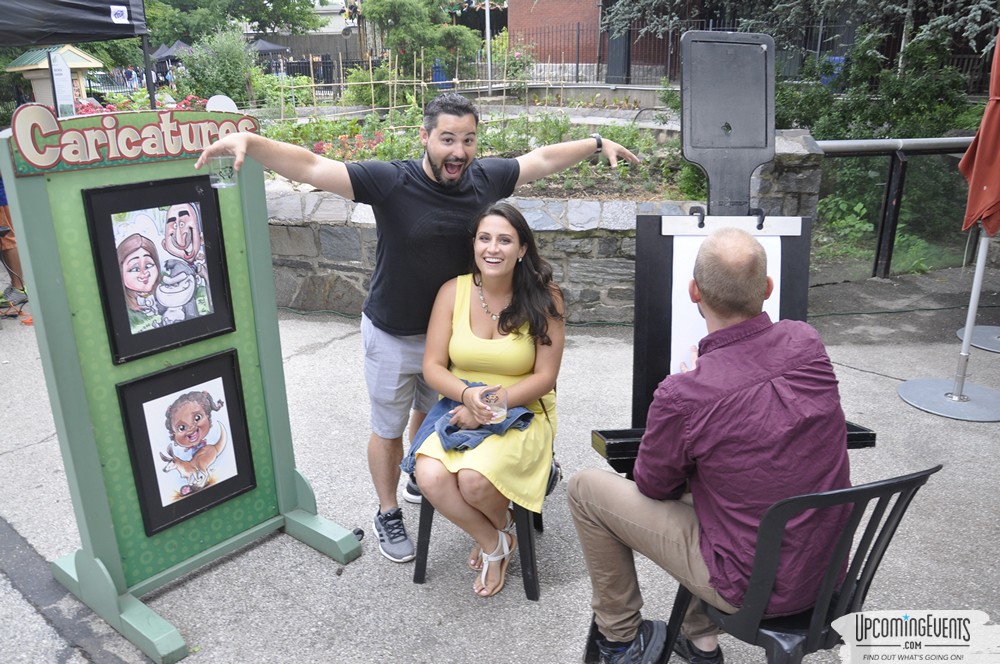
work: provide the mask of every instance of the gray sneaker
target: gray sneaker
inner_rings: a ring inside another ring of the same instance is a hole
[[[24,290],[17,289],[10,285],[3,291],[3,296],[12,306],[20,306],[28,301],[28,296]]]
[[[391,560],[400,563],[412,560],[415,556],[415,549],[405,530],[401,509],[397,507],[384,513],[380,512],[376,514],[373,523],[373,528],[378,540],[379,549],[382,555]]]
[[[403,491],[402,496],[405,501],[414,504],[420,504],[422,501],[422,494],[416,482],[414,475],[411,474]]]

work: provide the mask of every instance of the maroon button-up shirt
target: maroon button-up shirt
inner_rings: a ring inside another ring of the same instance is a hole
[[[655,499],[677,499],[689,488],[700,524],[700,549],[709,570],[712,586],[733,606],[740,606],[747,588],[759,522],[766,509],[779,500],[796,495],[849,487],[850,477],[846,441],[846,425],[833,368],[815,329],[803,322],[783,321],[773,324],[765,312],[751,319],[710,334],[700,341],[697,369],[665,378],[655,392],[634,469],[635,483],[643,494]],[[794,613],[810,607],[846,511],[826,510],[793,520],[780,563],[778,581],[768,608],[768,614]]]

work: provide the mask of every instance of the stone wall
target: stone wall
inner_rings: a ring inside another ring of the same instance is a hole
[[[295,309],[360,314],[375,258],[376,231],[371,207],[351,202],[333,194],[295,186],[276,178],[267,182],[267,198],[278,305]],[[516,198],[510,201],[520,209],[536,234],[541,254],[553,264],[556,278],[565,291],[569,322],[632,322],[634,294],[635,224],[637,214],[685,215],[696,202],[644,202]],[[769,215],[814,216],[818,197],[822,155],[814,141],[804,132],[779,132],[774,160],[756,171],[751,181],[751,204]]]

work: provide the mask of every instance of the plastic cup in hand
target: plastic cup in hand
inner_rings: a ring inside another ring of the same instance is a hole
[[[507,400],[505,395],[502,395],[498,392],[483,392],[481,399],[489,407],[493,414],[490,424],[495,424],[501,422],[507,418]]]
[[[232,187],[236,186],[236,174],[234,166],[234,157],[227,155],[210,158],[209,163],[209,174],[211,187],[219,189]]]

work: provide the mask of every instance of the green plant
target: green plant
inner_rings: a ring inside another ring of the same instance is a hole
[[[190,91],[205,99],[219,93],[228,96],[240,106],[244,106],[248,103],[252,71],[255,65],[254,57],[247,47],[245,39],[241,31],[231,29],[213,35],[195,44],[192,53],[184,58],[184,70],[177,75],[179,88],[184,80],[183,94],[190,86]]]
[[[680,167],[677,173],[675,182],[678,188],[685,198],[692,200],[706,200],[708,196],[708,183],[707,178],[704,173],[700,168],[693,164],[684,162]]]
[[[506,27],[493,37],[490,43],[491,49],[491,57],[495,67],[499,69],[505,81],[510,82],[527,82],[532,76],[534,67],[533,46],[525,44],[510,44],[508,31]],[[519,87],[520,91],[526,90],[526,85]]]
[[[312,85],[312,80],[307,76],[298,75],[281,77],[270,74],[265,74],[259,67],[255,66],[250,70],[251,86],[255,104],[259,108],[276,108],[283,111],[286,116],[295,116],[297,103],[309,98]]]
[[[352,106],[370,106],[374,108],[391,108],[392,93],[396,83],[396,78],[392,69],[388,62],[383,61],[378,67],[369,68],[364,66],[356,67],[348,70],[346,78],[346,88],[341,98],[341,104]]]
[[[817,207],[817,222],[814,235],[814,254],[820,259],[854,258],[858,259],[870,256],[874,243],[874,225],[868,218],[868,210],[862,202],[852,201],[837,195],[831,195],[819,200]]]
[[[518,156],[541,144],[535,144],[533,130],[534,124],[528,115],[522,115],[515,118],[499,122],[481,123],[479,131],[479,150],[481,154],[512,157]]]
[[[900,224],[897,228],[893,257],[893,270],[898,273],[902,272],[909,273],[924,273],[930,270],[934,261],[933,255],[938,254],[926,240],[909,232],[904,224]]]
[[[657,95],[658,101],[668,109],[678,114],[681,110],[681,101],[679,89],[672,87],[669,79],[661,79],[661,88]]]

